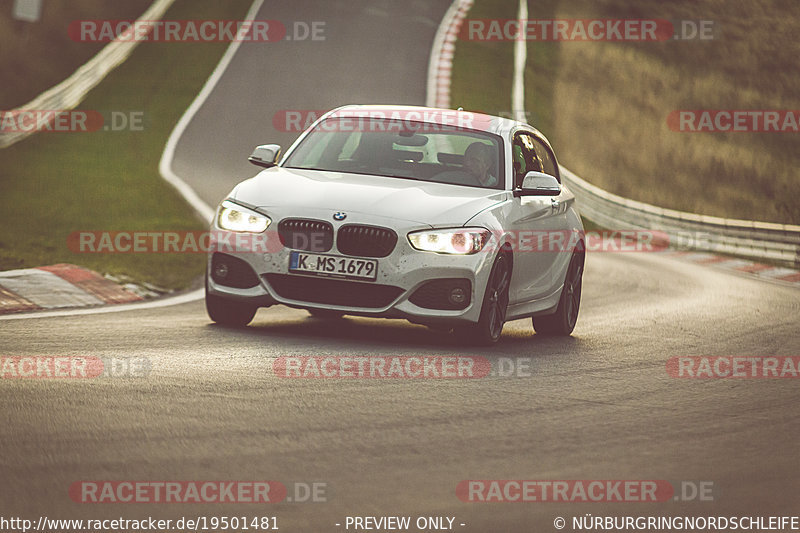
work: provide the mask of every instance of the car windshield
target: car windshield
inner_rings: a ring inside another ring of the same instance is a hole
[[[366,174],[496,189],[503,189],[502,141],[499,136],[484,132],[424,122],[414,122],[385,119],[350,117],[331,117],[316,125],[284,162],[283,167],[302,169]]]

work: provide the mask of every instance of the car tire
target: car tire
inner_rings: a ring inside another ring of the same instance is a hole
[[[511,274],[511,261],[507,253],[503,252],[496,258],[491,271],[482,303],[480,317],[478,323],[470,326],[462,326],[456,329],[456,334],[477,344],[485,346],[495,344],[500,338],[504,324],[509,300],[509,289]]]
[[[229,326],[245,326],[251,322],[255,315],[258,307],[228,299],[209,293],[206,285],[205,301],[207,313],[211,320],[222,325]]]
[[[537,334],[560,336],[566,336],[571,334],[576,324],[580,305],[582,286],[582,280],[585,258],[585,253],[582,247],[573,253],[567,272],[564,285],[555,314],[543,315],[532,317],[533,327]]]

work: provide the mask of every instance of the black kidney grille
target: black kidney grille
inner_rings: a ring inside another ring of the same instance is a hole
[[[323,221],[304,219],[285,219],[280,222],[278,229],[279,237],[283,246],[293,249],[315,252],[325,252],[330,250],[333,245],[333,228],[331,224]]]
[[[391,229],[373,226],[359,225],[345,225],[340,228],[337,235],[337,248],[342,254],[369,257],[385,257],[391,254],[395,247],[398,239],[397,234]]]

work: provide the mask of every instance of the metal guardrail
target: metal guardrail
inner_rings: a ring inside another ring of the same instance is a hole
[[[773,262],[798,269],[800,265],[800,226],[720,218],[671,210],[617,196],[587,182],[564,167],[560,167],[563,181],[576,196],[579,211],[587,219],[603,227],[621,230],[647,230],[658,232],[661,239],[667,239],[669,247],[726,254]],[[472,4],[471,0],[454,0],[450,9],[440,24],[439,32],[453,35],[449,42],[436,39],[431,56],[431,64],[441,63],[446,76],[439,76],[438,94],[443,93],[449,94],[450,74],[456,41],[454,36]],[[514,51],[514,71],[511,101],[514,112],[524,112],[524,75],[526,49],[517,41]],[[527,18],[527,1],[519,0],[518,20]],[[437,72],[429,70],[428,105],[435,95],[432,90],[431,77]],[[452,15],[457,9],[461,18]],[[440,87],[445,82],[446,88]]]
[[[10,112],[12,113],[23,110],[48,111],[62,111],[72,109],[80,103],[91,89],[104,79],[107,74],[127,59],[139,41],[134,39],[128,40],[118,40],[113,41],[107,45],[91,59],[80,67],[69,77],[62,82],[44,92],[33,100]],[[137,20],[142,21],[151,21],[160,19],[175,0],[155,0],[145,13]],[[0,132],[0,148],[5,148],[14,144],[33,134],[36,129],[4,132]]]
[[[668,236],[670,247],[733,255],[774,262],[789,267],[800,268],[800,226],[731,219],[700,215],[662,208],[614,195],[587,182],[564,167],[560,167],[563,181],[576,197],[581,215],[603,227],[625,230],[652,230],[662,232]]]

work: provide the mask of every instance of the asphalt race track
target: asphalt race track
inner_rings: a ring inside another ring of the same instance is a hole
[[[209,323],[202,301],[160,308],[80,316],[0,321],[0,345],[5,356],[139,357],[149,362],[150,374],[140,378],[83,380],[0,380],[0,505],[3,516],[70,518],[179,518],[183,516],[275,516],[282,532],[344,531],[347,516],[448,516],[458,531],[556,531],[553,520],[581,515],[688,516],[761,516],[797,514],[800,489],[800,392],[794,379],[677,379],[667,374],[667,360],[679,356],[800,356],[800,294],[796,289],[714,270],[656,253],[593,253],[587,259],[581,314],[573,336],[562,340],[534,335],[529,319],[508,323],[497,347],[479,350],[435,331],[403,321],[350,318],[335,322],[312,318],[304,311],[280,307],[260,310],[249,328],[229,329]],[[424,103],[428,55],[436,28],[450,2],[267,2],[258,18],[326,21],[326,42],[245,43],[179,143],[173,169],[214,206],[236,182],[258,171],[245,160],[253,146],[274,141],[287,147],[297,134],[274,131],[272,116],[285,109],[323,109],[348,103]],[[324,482],[327,501],[260,504],[79,504],[69,498],[69,486],[79,480],[277,480],[284,484]],[[713,484],[713,497],[702,501],[563,503],[556,502],[486,503],[460,501],[455,491],[460,481],[479,480],[661,480]],[[519,369],[514,375],[467,379],[289,379],[276,376],[272,365],[278,357],[313,355],[479,356]]]

